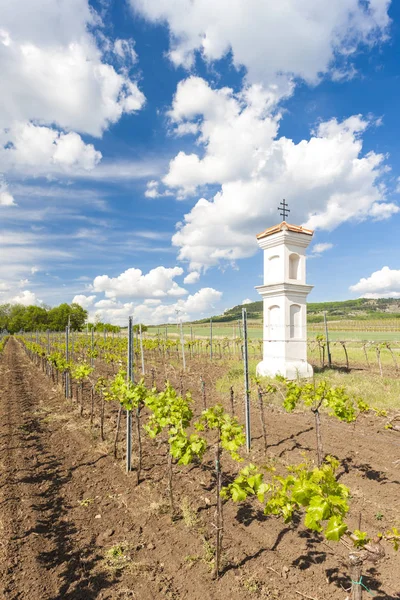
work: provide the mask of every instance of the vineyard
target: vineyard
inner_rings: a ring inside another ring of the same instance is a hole
[[[250,336],[247,352],[240,327],[229,337],[197,336],[193,330],[185,337],[158,330],[136,336],[38,332],[4,338],[0,342],[3,457],[2,505],[3,538],[11,539],[3,548],[3,597],[18,598],[38,587],[46,571],[45,595],[35,597],[54,598],[400,598],[400,581],[397,567],[399,538],[398,470],[400,465],[399,375],[395,342],[327,340],[319,333],[309,341],[309,357],[316,371],[315,383],[288,382],[281,378],[266,380],[255,377],[255,365],[261,359],[262,342]],[[12,490],[30,488],[25,498],[29,523],[12,519],[12,532],[4,532],[6,517],[22,514]],[[249,380],[245,390],[243,360],[249,354]],[[249,428],[245,427],[245,401],[249,400]],[[45,542],[34,537],[41,531]],[[30,544],[19,541],[28,536]]]

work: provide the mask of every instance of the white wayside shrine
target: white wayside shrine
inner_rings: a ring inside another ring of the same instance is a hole
[[[307,335],[306,306],[307,296],[314,286],[306,285],[306,249],[311,241],[314,232],[300,226],[290,225],[284,221],[280,224],[272,227],[257,235],[258,244],[264,252],[264,285],[255,287],[263,299],[263,361],[257,365],[257,375],[274,377],[279,374],[290,380],[313,376],[312,366],[307,363]]]

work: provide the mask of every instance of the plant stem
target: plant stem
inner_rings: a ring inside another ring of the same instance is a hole
[[[142,449],[141,436],[140,413],[141,408],[142,407],[138,406],[136,412],[136,426],[137,430],[138,446],[138,455],[137,478],[137,485],[139,485],[142,465]]]
[[[122,405],[120,405],[118,412],[116,428],[114,443],[113,453],[115,458],[117,458],[117,448],[119,433],[120,425],[122,410]]]
[[[91,389],[91,408],[90,419],[90,423],[91,427],[93,425],[94,409],[94,387],[92,384]]]
[[[362,570],[363,562],[357,554],[350,554],[349,559],[350,570],[350,574],[352,582],[359,582],[362,575]],[[358,584],[352,583],[352,600],[362,600],[362,586]]]
[[[83,416],[83,390],[84,386],[83,382],[81,382],[79,388],[80,386],[80,415]]]
[[[174,516],[175,510],[173,494],[172,480],[173,478],[173,461],[172,463],[173,458],[171,453],[169,450],[169,444],[168,447],[168,490],[170,503],[170,507],[172,515],[172,519]]]
[[[216,554],[214,575],[218,580],[220,572],[220,565],[222,549],[223,525],[223,508],[221,494],[220,494],[222,485],[221,478],[221,469],[220,460],[221,456],[220,437],[220,431],[218,428],[218,435],[216,447],[215,461],[216,479],[216,492],[217,496],[216,501],[217,506],[216,517]]]
[[[263,394],[262,390],[260,386],[258,386],[258,401],[259,405],[260,417],[262,428],[263,437],[264,443],[264,449],[266,453],[268,447],[267,444],[267,436],[265,420],[264,406],[263,399]]]
[[[202,392],[203,406],[206,411],[207,408],[206,397],[205,382],[201,376],[200,379]]]
[[[317,408],[312,411],[314,413],[315,421],[316,434],[317,446],[317,461],[318,467],[320,467],[323,461],[323,449],[321,432],[320,417],[319,408]]]
[[[104,442],[104,417],[105,405],[105,401],[103,392],[101,392],[101,402],[100,421],[100,430],[101,438]]]

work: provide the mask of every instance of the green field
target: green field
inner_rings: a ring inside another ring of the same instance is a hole
[[[338,340],[353,341],[371,341],[380,342],[387,341],[391,342],[396,341],[400,341],[400,333],[398,321],[393,323],[393,327],[385,323],[382,327],[378,321],[371,320],[361,322],[359,321],[348,321],[340,323],[341,328],[337,330],[338,322],[328,323],[329,337],[332,341]],[[240,336],[238,322],[231,322],[229,323],[213,323],[212,330],[214,338],[227,338],[232,339]],[[182,328],[186,339],[192,335],[195,338],[210,338],[210,323],[205,324],[184,324]],[[159,335],[164,337],[167,328],[168,337],[179,336],[179,329],[178,325],[168,325],[168,327],[163,326],[159,327],[149,327],[147,332],[151,335]],[[248,335],[249,339],[262,339],[262,325],[260,320],[250,320],[248,323]],[[323,325],[310,324],[308,327],[308,339],[315,339],[318,334],[324,334],[324,329]]]

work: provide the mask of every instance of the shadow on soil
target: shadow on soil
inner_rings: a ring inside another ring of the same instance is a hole
[[[71,470],[63,472],[61,461],[47,452],[41,441],[41,437],[46,434],[37,418],[26,419],[23,442],[29,442],[32,449],[32,455],[39,458],[28,475],[22,478],[21,482],[36,486],[43,491],[36,495],[37,503],[32,506],[37,514],[37,519],[34,527],[24,533],[24,537],[34,534],[39,535],[48,541],[48,546],[52,550],[41,552],[38,556],[38,562],[50,571],[56,571],[59,582],[59,590],[57,595],[48,600],[95,600],[98,596],[99,591],[113,585],[110,574],[105,571],[98,571],[98,564],[104,558],[96,552],[94,541],[82,550],[75,548],[73,542],[73,537],[78,531],[76,525],[68,518],[70,506],[64,503],[62,490],[71,480]],[[29,415],[29,406],[24,414]]]
[[[345,473],[349,473],[352,468],[359,471],[368,479],[383,484],[400,484],[400,481],[389,479],[385,473],[381,471],[376,470],[368,463],[363,463],[357,464],[353,462],[353,458],[350,456],[342,460],[341,463],[343,471],[337,475],[339,480]]]

